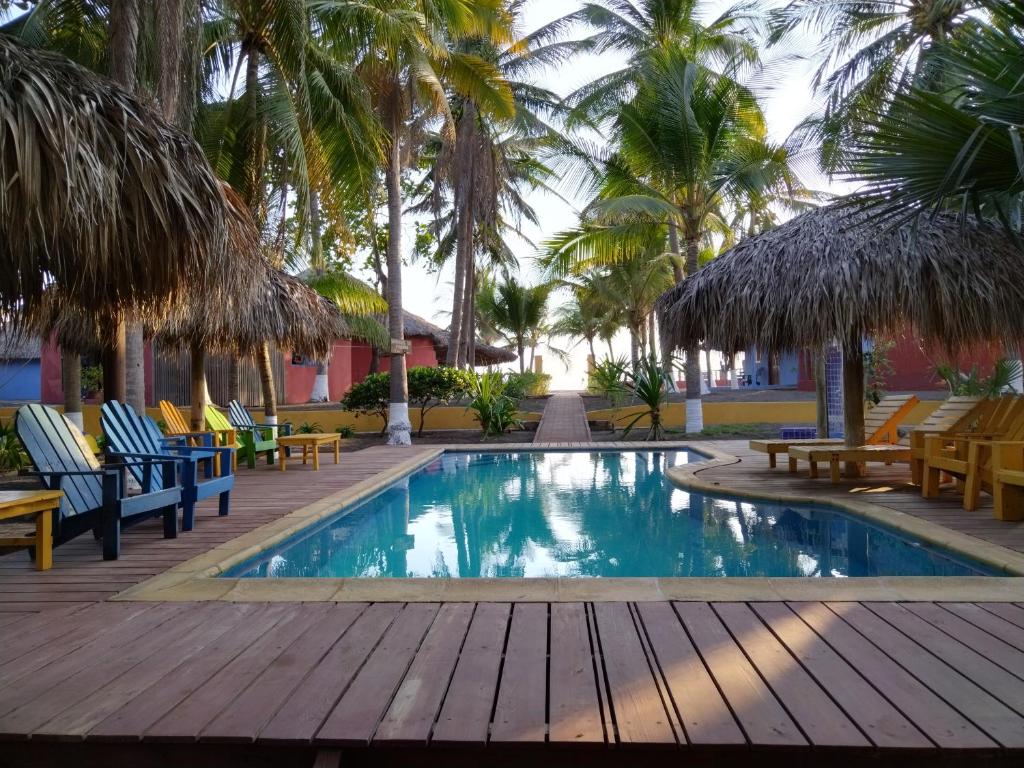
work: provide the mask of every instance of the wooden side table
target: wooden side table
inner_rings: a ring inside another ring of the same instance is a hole
[[[20,537],[0,537],[0,546],[35,546],[35,565],[37,570],[49,570],[52,566],[52,511],[59,508],[64,492],[57,490],[41,490],[39,491],[0,491],[0,520],[35,514],[36,532],[34,536]]]
[[[287,458],[285,448],[302,448],[302,462],[304,466],[307,462],[307,451],[312,451],[313,471],[319,471],[319,452],[320,446],[333,444],[334,450],[334,464],[340,464],[340,433],[304,433],[277,437],[280,471],[286,471]]]

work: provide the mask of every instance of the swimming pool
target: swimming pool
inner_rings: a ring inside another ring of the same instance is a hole
[[[232,569],[226,576],[249,578],[324,577],[368,578],[583,577],[747,577],[950,576],[992,575],[986,567],[829,508],[789,505],[699,494],[675,487],[665,473],[669,468],[704,459],[699,453],[676,450],[654,451],[448,453],[368,499]]]

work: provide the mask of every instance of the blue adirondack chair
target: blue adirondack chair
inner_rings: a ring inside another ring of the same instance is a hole
[[[272,465],[275,460],[274,454],[278,447],[274,434],[274,425],[256,424],[252,416],[244,406],[236,400],[232,400],[228,405],[230,425],[235,428],[242,454],[245,458],[250,468],[255,468],[257,454],[266,452],[267,463]],[[291,435],[291,424],[286,424],[276,425],[280,435]],[[289,449],[285,447],[286,455],[290,455]]]
[[[181,486],[177,483],[175,462],[172,457],[144,458],[111,465],[100,464],[80,431],[56,410],[37,404],[19,407],[16,415],[15,430],[34,468],[29,474],[38,476],[46,488],[63,490],[64,497],[53,521],[53,546],[58,546],[89,530],[98,538],[102,537],[103,559],[114,560],[119,556],[121,527],[162,515],[164,538],[174,538],[177,534],[177,506],[181,500]],[[126,489],[126,473],[130,469],[143,479],[144,493],[128,496]]]
[[[218,512],[222,517],[229,513],[230,492],[235,479],[231,471],[231,448],[208,446],[195,447],[173,443],[164,438],[155,422],[147,416],[143,418],[130,406],[114,401],[103,403],[101,411],[101,423],[106,439],[106,450],[111,457],[130,459],[172,459],[178,464],[181,484],[182,531],[193,530],[195,518],[195,506],[198,501],[215,495],[219,496]],[[220,453],[228,463],[221,475],[215,476],[214,459]],[[145,481],[141,474],[133,471],[136,480],[147,490]]]

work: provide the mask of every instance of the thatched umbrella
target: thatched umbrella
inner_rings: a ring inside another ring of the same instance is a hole
[[[439,362],[446,360],[451,337],[450,332],[420,317],[405,310],[404,315],[405,337],[420,336],[432,339]],[[513,362],[518,358],[513,351],[485,344],[478,341],[475,343],[474,366],[485,366],[503,363]]]
[[[228,259],[225,196],[199,145],[125,90],[61,56],[25,46],[6,36],[0,36],[0,306],[7,308],[37,303],[51,278],[70,297],[86,306],[101,305],[111,308],[164,297],[201,278],[211,266]]]
[[[863,337],[913,327],[918,334],[952,351],[982,340],[1004,340],[1012,343],[1024,337],[1024,251],[999,225],[984,225],[947,214],[923,216],[908,224],[883,221],[841,202],[805,213],[770,231],[746,239],[662,296],[657,305],[663,335],[677,347],[701,342],[730,353],[754,344],[768,349],[793,351],[806,347],[818,347],[838,341],[844,351],[845,432],[847,445],[863,444],[864,373],[861,346]]]

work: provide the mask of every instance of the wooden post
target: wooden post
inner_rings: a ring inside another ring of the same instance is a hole
[[[860,330],[853,330],[846,341],[843,351],[844,417],[845,439],[845,446],[850,447],[862,446],[865,442],[864,419],[864,365]],[[848,477],[858,477],[860,473],[858,462],[846,462],[846,473]]]
[[[817,438],[824,439],[829,436],[829,423],[827,407],[826,360],[827,349],[826,345],[821,345],[813,351],[814,359],[814,369],[816,404],[816,416]]]

